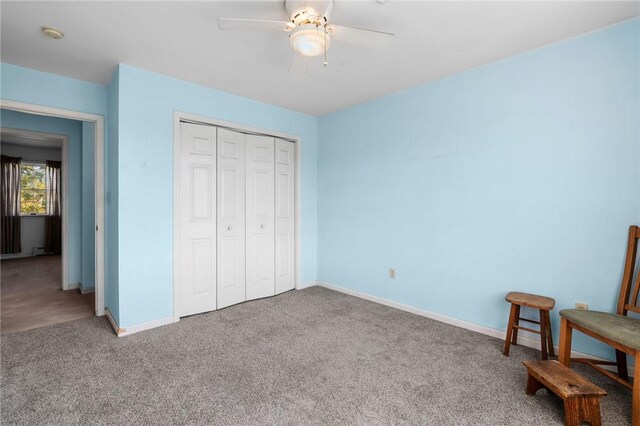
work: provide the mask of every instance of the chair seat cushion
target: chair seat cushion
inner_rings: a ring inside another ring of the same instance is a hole
[[[560,310],[560,316],[586,329],[590,330],[599,335],[636,350],[640,350],[640,319],[610,313],[572,309]]]

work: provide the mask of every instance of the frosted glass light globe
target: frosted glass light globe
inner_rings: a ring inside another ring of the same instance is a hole
[[[330,46],[331,38],[329,34],[325,35],[324,28],[317,27],[313,24],[307,24],[295,28],[290,36],[290,44],[294,51],[304,56],[311,57],[322,55],[325,51],[325,42],[327,51]]]

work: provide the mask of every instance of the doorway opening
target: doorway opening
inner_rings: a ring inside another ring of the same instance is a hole
[[[103,191],[103,117],[6,101],[2,101],[1,153],[2,157],[2,256],[2,284],[0,288],[2,308],[0,325],[2,333],[16,332],[69,321],[93,315],[104,315],[103,257],[102,232],[104,216],[102,199]]]

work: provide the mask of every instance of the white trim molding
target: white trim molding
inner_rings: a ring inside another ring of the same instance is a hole
[[[78,282],[78,287],[82,295],[88,294],[95,293],[95,288],[94,286],[86,287],[80,282],[79,284]]]
[[[120,335],[119,334],[120,329],[117,323],[113,317],[109,309],[107,308],[105,308],[105,314],[108,320],[116,335]]]
[[[104,183],[104,163],[105,129],[104,116],[95,114],[21,102],[12,100],[0,99],[0,108],[38,115],[49,116],[94,123],[95,149],[95,221],[96,225],[95,252],[95,290],[96,294],[95,301],[95,311],[97,316],[105,315],[105,277],[104,248],[104,232],[105,228],[104,197],[105,192]],[[63,158],[67,157],[63,153]]]
[[[107,317],[117,337],[122,337],[137,333],[159,327],[177,322],[173,316],[151,321],[144,323],[127,327],[128,328],[121,328],[116,322],[108,308],[106,308],[105,311]]]
[[[148,330],[177,322],[173,316],[164,318],[143,323],[125,328],[118,328],[117,335],[118,337],[122,337]]]
[[[309,281],[307,282],[301,283],[300,285],[296,287],[296,290],[300,290],[316,286],[319,284],[318,281]]]
[[[499,330],[465,321],[419,308],[376,296],[371,295],[326,282],[318,281],[316,285],[356,297],[428,318],[441,322],[486,335],[497,338],[504,341],[506,336],[506,331]],[[539,337],[533,338],[536,334],[521,331],[518,336],[518,345],[540,350],[540,342]],[[597,360],[604,360],[601,358],[571,350],[571,357],[580,358],[585,358]],[[616,367],[611,366],[602,366],[614,372]],[[633,365],[629,365],[629,375],[633,375]],[[557,354],[559,347],[554,345]]]

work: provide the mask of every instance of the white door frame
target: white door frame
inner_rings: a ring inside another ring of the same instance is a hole
[[[105,315],[105,279],[104,256],[104,231],[105,227],[104,198],[104,116],[76,111],[9,100],[0,99],[0,108],[38,115],[55,117],[94,123],[95,139],[95,219],[96,226],[95,243],[95,308],[96,316]],[[63,153],[63,158],[67,157]],[[65,198],[63,194],[63,203]]]
[[[69,290],[70,286],[68,270],[68,214],[69,210],[68,193],[69,184],[68,173],[68,136],[66,135],[2,127],[0,133],[8,135],[14,135],[32,139],[37,139],[51,141],[58,141],[62,142],[61,154],[62,164],[61,174],[62,184],[62,201],[61,206],[62,210],[61,214],[62,218],[62,245],[61,249],[62,275],[62,290]]]
[[[179,224],[177,210],[179,184],[180,122],[184,121],[196,124],[208,125],[225,128],[249,134],[256,134],[284,139],[294,143],[296,155],[295,174],[295,218],[294,222],[295,242],[295,289],[301,289],[301,214],[301,150],[302,146],[301,137],[276,131],[226,121],[199,115],[174,110],[174,134],[173,179],[174,186],[173,193],[173,295],[174,299],[173,308],[173,317],[176,322],[180,320],[179,307],[179,292],[177,268],[178,262],[177,254],[179,241]]]

